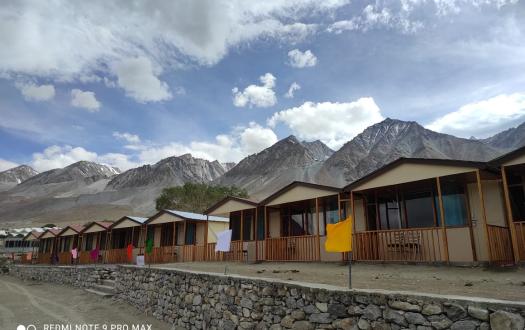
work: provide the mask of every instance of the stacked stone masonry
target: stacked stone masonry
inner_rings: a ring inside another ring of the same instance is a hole
[[[116,279],[117,298],[133,305],[140,310],[172,324],[174,329],[375,329],[413,329],[417,330],[438,329],[493,329],[497,330],[524,329],[525,303],[463,298],[434,295],[419,295],[381,291],[347,290],[335,287],[214,274],[192,272],[172,269],[140,268],[129,266],[120,266],[115,270],[103,268],[92,268],[92,276],[87,269],[74,271],[64,267],[15,266],[11,270],[12,274],[22,278],[81,286],[80,279],[107,275]],[[61,270],[64,274],[58,275]]]

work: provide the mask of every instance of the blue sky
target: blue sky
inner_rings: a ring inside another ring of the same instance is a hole
[[[525,4],[516,0],[416,0],[357,2],[334,0],[322,2],[306,0],[254,2],[250,1],[178,1],[130,2],[116,0],[84,3],[13,1],[0,7],[0,111],[0,170],[24,163],[43,171],[84,159],[116,166],[125,169],[189,152],[198,157],[224,162],[235,161],[267,147],[290,134],[306,140],[320,139],[335,150],[370,125],[388,117],[416,121],[434,130],[464,137],[486,137],[525,121]]]

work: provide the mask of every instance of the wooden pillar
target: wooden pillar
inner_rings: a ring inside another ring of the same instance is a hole
[[[171,260],[173,261],[177,261],[175,260],[176,242],[176,223],[174,220],[173,224],[172,241],[171,256]]]
[[[106,248],[104,251],[104,261],[105,263],[108,262],[108,258],[109,250],[111,250],[111,241],[113,238],[113,231],[106,228]]]
[[[268,223],[268,219],[267,208],[268,207],[264,206],[264,231],[265,251],[265,255],[264,257],[267,261],[268,257],[268,247],[269,249],[268,240],[269,236]]]
[[[187,243],[186,241],[187,233],[187,220],[182,220],[184,221],[183,232],[183,251]],[[184,259],[184,252],[183,254],[183,261],[188,261]]]
[[[440,211],[440,220],[442,232],[444,248],[445,252],[445,259],[448,265],[449,261],[448,240],[447,236],[445,218],[444,207],[442,198],[442,194],[440,177],[436,177],[436,182],[438,193],[438,199]]]
[[[256,255],[255,258],[255,262],[259,261],[258,260],[258,209],[259,208],[255,207],[255,215],[254,222],[253,220],[254,225],[255,251]]]
[[[468,187],[465,183],[464,187],[465,193],[465,203],[467,211],[469,230],[470,240],[474,263],[478,261],[475,243],[473,227],[472,222],[472,215],[470,205],[470,198],[468,190]]]
[[[241,210],[241,214],[240,233],[240,261],[242,261],[244,248],[243,246],[244,236],[244,210]]]
[[[482,214],[483,223],[484,231],[485,232],[488,251],[489,261],[490,263],[492,260],[492,247],[491,247],[489,235],[488,230],[488,226],[485,207],[484,196],[482,188],[480,173],[480,169],[476,170],[476,176],[478,191],[480,203]]]
[[[317,196],[315,199],[316,218],[317,224],[317,236],[318,258],[319,262],[321,259],[321,253],[320,234],[320,229],[321,231],[320,222],[319,205],[319,201]]]
[[[519,253],[517,239],[516,235],[515,228],[513,221],[512,207],[511,207],[509,191],[507,178],[505,166],[501,165],[501,171],[503,186],[504,195],[506,208],[507,221],[509,228],[511,236],[512,246],[514,259],[514,263],[517,264],[519,261]]]
[[[207,255],[208,245],[208,239],[209,221],[209,217],[207,214],[206,219],[205,233],[204,246],[204,261],[207,261],[208,259]]]
[[[352,216],[352,226],[353,236],[355,237],[356,224],[355,211],[355,205],[354,194],[352,190],[350,193],[350,200]],[[352,260],[356,254],[353,253],[356,249],[357,248],[353,243],[352,245],[352,253],[350,254],[349,255],[349,263],[353,262],[352,261],[350,258],[350,256],[352,256]],[[353,239],[352,236],[351,239]]]

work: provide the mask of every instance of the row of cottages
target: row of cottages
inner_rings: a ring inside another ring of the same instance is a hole
[[[478,162],[438,159],[401,158],[342,188],[302,182],[293,182],[261,201],[232,197],[227,197],[206,210],[204,215],[173,210],[163,210],[149,218],[124,217],[114,223],[94,222],[84,227],[68,226],[62,230],[50,229],[40,236],[39,262],[70,263],[70,249],[78,246],[80,263],[100,262],[113,263],[130,263],[129,252],[133,257],[144,253],[146,239],[151,239],[154,243],[152,253],[145,256],[147,263],[187,261],[339,261],[349,259],[347,254],[325,252],[326,226],[352,215],[354,220],[352,260],[376,262],[407,262],[461,264],[489,263],[498,264],[513,264],[525,261],[525,147],[488,162]],[[232,230],[231,252],[214,253],[218,232],[228,228]]]
[[[56,228],[50,229],[40,234],[31,231],[24,239],[31,241],[39,241],[38,250],[33,252],[33,262],[44,264],[58,264],[67,265],[75,262],[81,264],[106,263],[134,263],[137,255],[145,255],[147,263],[175,262],[180,261],[205,261],[208,253],[215,253],[208,250],[209,243],[215,244],[217,237],[217,233],[228,228],[228,219],[174,210],[163,210],[149,218],[130,216],[124,216],[115,222],[105,221],[92,222],[85,225],[70,225],[62,229]],[[149,238],[153,243],[153,253],[145,254],[145,244]],[[71,254],[73,249],[78,250],[78,257],[74,261]]]
[[[204,213],[211,215],[228,217],[232,236],[231,257],[235,260],[264,261],[328,261],[347,260],[348,254],[325,253],[326,224],[333,223],[352,215],[354,220],[353,237],[353,260],[375,262],[404,262],[466,264],[486,263],[501,264],[512,264],[525,261],[525,147],[488,162],[478,162],[438,159],[401,158],[350,184],[342,189],[303,182],[294,182],[259,202],[252,200],[230,197],[226,198],[210,208]]]

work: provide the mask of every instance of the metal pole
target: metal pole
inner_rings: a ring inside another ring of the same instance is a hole
[[[349,284],[349,289],[352,289],[352,253],[351,251],[348,253],[349,257],[349,276],[348,281],[349,279],[348,286]]]

